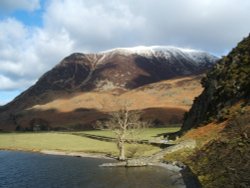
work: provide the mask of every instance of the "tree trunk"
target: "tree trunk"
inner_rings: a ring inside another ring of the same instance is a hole
[[[123,140],[119,140],[117,146],[118,144],[119,154],[119,160],[125,160],[126,159],[125,156],[125,152],[124,141]]]

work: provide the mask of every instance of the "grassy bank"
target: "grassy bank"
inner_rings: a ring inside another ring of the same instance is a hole
[[[80,132],[57,132],[35,133],[4,133],[0,134],[0,149],[22,150],[29,151],[54,150],[72,152],[100,153],[110,154],[113,155],[117,155],[117,150],[116,145],[112,139],[115,135],[110,131],[82,131]],[[126,144],[126,148],[128,157],[150,155],[160,150],[159,148],[154,146],[142,144]],[[140,133],[140,137],[148,140],[155,139],[159,135],[163,133],[176,131],[179,128],[150,128]]]

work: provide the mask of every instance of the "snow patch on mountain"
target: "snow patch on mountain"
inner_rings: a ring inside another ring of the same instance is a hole
[[[215,62],[219,59],[217,57],[208,53],[203,51],[186,48],[182,48],[171,46],[135,46],[137,47],[123,48],[116,48],[105,51],[100,52],[100,54],[107,55],[105,54],[119,53],[125,55],[129,55],[134,54],[147,57],[152,57],[168,59],[172,58],[176,58],[185,59],[196,64],[204,64],[208,62]]]

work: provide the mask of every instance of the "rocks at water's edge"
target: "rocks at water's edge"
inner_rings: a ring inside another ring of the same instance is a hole
[[[194,140],[185,140],[187,141],[180,142],[180,143],[169,147],[164,149],[161,151],[151,156],[147,157],[143,157],[135,159],[129,159],[125,161],[113,163],[108,163],[100,165],[103,167],[117,167],[121,166],[126,167],[137,167],[151,165],[155,165],[161,162],[164,156],[170,153],[172,153],[185,148],[189,148],[194,149],[196,146],[196,141]],[[179,166],[184,167],[186,165],[181,165]],[[176,164],[171,164],[177,166],[179,165]]]

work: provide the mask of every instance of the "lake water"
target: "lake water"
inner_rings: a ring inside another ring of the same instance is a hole
[[[65,156],[57,156],[26,152],[4,151],[0,151],[0,187],[3,188],[76,188],[80,187],[87,188],[152,188],[172,188],[183,187],[182,180],[178,175],[179,174],[161,167],[141,167],[133,168],[115,167],[111,168],[99,167],[100,164],[107,162],[111,162],[110,160],[89,158],[81,158]]]

